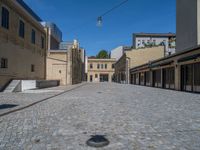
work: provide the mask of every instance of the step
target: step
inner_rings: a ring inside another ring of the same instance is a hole
[[[20,83],[20,80],[15,80],[11,81],[11,82],[6,88],[3,92],[6,93],[10,93],[14,92],[14,91]]]

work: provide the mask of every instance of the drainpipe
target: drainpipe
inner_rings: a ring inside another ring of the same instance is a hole
[[[130,82],[129,74],[130,62],[130,58],[128,57],[126,57],[126,84],[129,84]]]

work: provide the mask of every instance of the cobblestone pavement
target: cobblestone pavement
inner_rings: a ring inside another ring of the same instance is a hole
[[[0,93],[0,115],[1,115],[8,112],[27,106],[31,104],[47,98],[54,96],[63,92],[65,92],[74,88],[84,85],[86,83],[84,83],[80,84],[67,86],[62,86],[49,88],[43,89],[28,90],[23,92],[17,93]]]
[[[91,136],[96,134],[105,135],[109,139],[110,143],[106,148],[98,148],[104,150],[144,150],[148,149],[153,150],[200,150],[200,95],[159,89],[139,86],[129,85],[103,83],[101,84],[88,84],[72,91],[58,96],[28,108],[15,113],[0,117],[0,149],[8,149],[19,150],[23,149],[44,150],[93,150],[94,148],[88,147],[85,143]]]

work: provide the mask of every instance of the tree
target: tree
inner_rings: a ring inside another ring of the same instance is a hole
[[[101,50],[96,57],[97,58],[102,59],[109,58],[108,52],[105,50]]]

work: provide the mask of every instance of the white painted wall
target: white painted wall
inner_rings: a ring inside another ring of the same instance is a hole
[[[86,55],[85,60],[85,73],[88,73],[88,57]]]
[[[165,43],[167,47],[168,50],[168,46],[169,40],[166,36],[166,39],[165,37],[155,38],[151,37],[153,38],[149,37],[136,37],[136,46],[135,44],[136,49],[139,48],[146,46],[143,44],[142,43],[143,40],[145,44],[146,43],[147,43],[149,39],[150,43],[152,43],[155,39],[155,44],[158,45],[162,42],[165,41]]]
[[[135,46],[134,46],[136,49],[145,47],[145,43],[144,45],[145,42],[147,45],[148,41],[151,43],[153,43],[155,40],[155,45],[158,45],[162,42],[166,43],[165,44],[165,49],[166,55],[168,55],[170,51],[171,54],[175,53],[175,50],[177,49],[173,48],[169,48],[169,38],[167,37],[136,37],[135,40]]]
[[[120,46],[112,50],[111,51],[111,58],[113,58],[117,60],[119,60],[123,54],[123,46]]]
[[[22,80],[21,83],[21,91],[23,91],[31,89],[36,89],[36,80]]]

